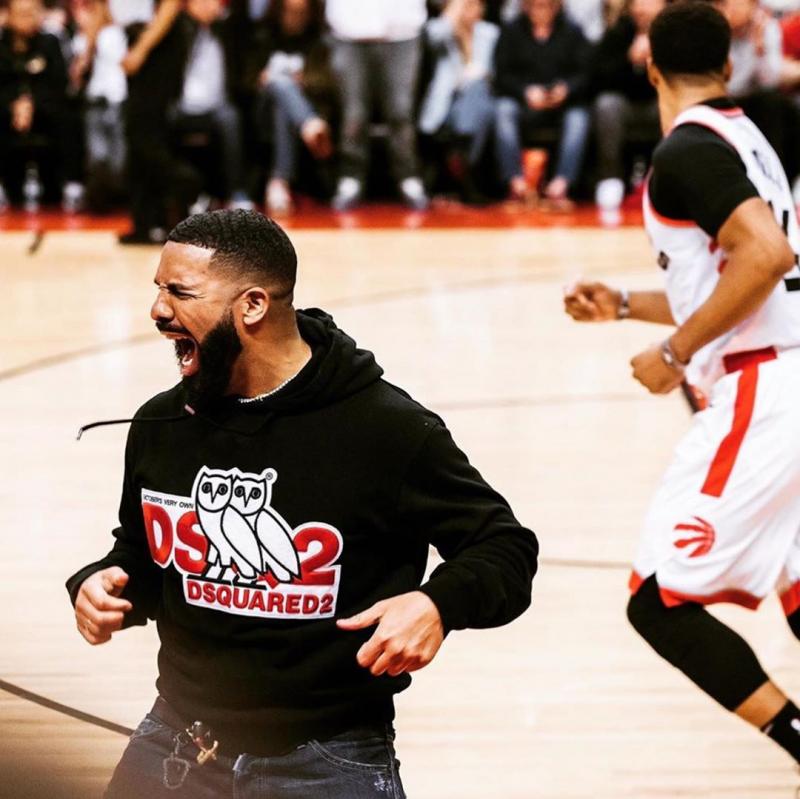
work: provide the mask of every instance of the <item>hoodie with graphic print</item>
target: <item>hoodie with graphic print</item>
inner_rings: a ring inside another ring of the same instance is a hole
[[[410,685],[409,675],[375,677],[356,663],[356,652],[373,630],[342,631],[334,623],[384,599],[420,588],[438,607],[446,631],[508,624],[528,607],[539,552],[535,535],[518,523],[504,499],[487,485],[453,441],[442,420],[385,380],[371,352],[360,349],[323,311],[298,311],[299,332],[312,348],[312,359],[291,382],[274,394],[253,402],[227,398],[203,413],[188,414],[182,385],[154,397],[139,410],[128,437],[123,490],[114,546],[105,558],[80,570],[66,582],[73,604],[83,581],[93,572],[116,565],[131,576],[122,596],[133,604],[125,626],[156,620],[160,639],[158,692],[186,720],[203,719],[226,749],[266,756],[285,751],[305,741],[366,723],[389,721],[394,716],[393,695]],[[421,586],[431,543],[445,560]]]

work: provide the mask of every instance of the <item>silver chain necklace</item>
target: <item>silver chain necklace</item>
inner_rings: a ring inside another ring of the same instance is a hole
[[[300,372],[305,367],[301,367],[301,370],[292,375],[276,387],[269,391],[250,398],[238,398],[238,402],[241,404],[247,404],[259,401],[269,397],[277,393],[287,386],[291,381],[295,379]]]

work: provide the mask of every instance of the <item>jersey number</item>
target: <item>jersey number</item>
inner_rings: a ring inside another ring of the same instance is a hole
[[[783,278],[787,291],[800,291],[800,276]],[[781,216],[780,223],[784,233],[788,241],[789,233],[790,210],[783,210]],[[795,267],[800,267],[800,256],[795,252]],[[771,202],[768,202],[770,208],[775,214],[775,210]]]

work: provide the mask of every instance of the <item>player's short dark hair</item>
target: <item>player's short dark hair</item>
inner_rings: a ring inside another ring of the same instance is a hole
[[[263,281],[264,286],[269,288],[271,296],[278,298],[291,298],[296,280],[297,260],[296,252],[290,240],[282,228],[272,220],[255,211],[235,210],[219,210],[191,216],[179,223],[169,234],[168,241],[196,246],[214,251],[210,263],[213,268],[225,271],[232,279],[247,278]]]
[[[727,60],[731,41],[731,32],[729,24],[725,18],[711,3],[700,0],[678,0],[662,10],[652,23],[649,32],[652,61],[661,73],[667,77],[679,75],[701,76],[722,74]]]

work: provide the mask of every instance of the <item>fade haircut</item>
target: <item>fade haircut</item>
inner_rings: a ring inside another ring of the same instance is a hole
[[[708,2],[701,0],[678,0],[661,11],[652,23],[649,32],[652,59],[655,66],[668,79],[673,76],[717,76],[722,75],[728,56],[731,40],[731,32],[729,24],[723,15]]]
[[[295,249],[283,229],[274,221],[255,211],[235,210],[220,210],[191,216],[179,223],[168,236],[169,241],[213,250],[210,266],[214,269],[222,272],[231,279],[253,279],[268,290],[271,298],[291,300],[296,280],[297,260]]]

